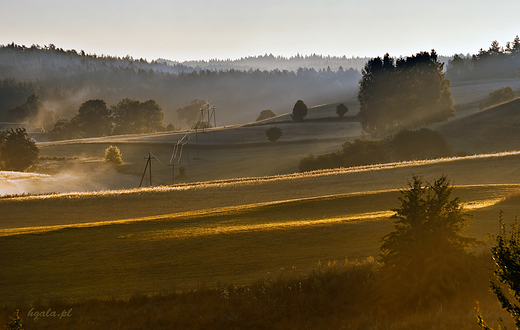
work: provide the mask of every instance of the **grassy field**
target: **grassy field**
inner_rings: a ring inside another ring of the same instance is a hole
[[[212,287],[221,284],[247,284],[283,271],[303,273],[320,261],[358,259],[377,255],[380,239],[393,228],[388,219],[397,205],[398,189],[357,193],[346,193],[326,196],[278,200],[215,208],[210,208],[172,213],[138,218],[124,216],[123,209],[143,198],[144,204],[151,203],[161,195],[167,199],[173,191],[149,190],[121,193],[41,196],[0,199],[0,209],[11,216],[18,210],[31,210],[26,215],[40,214],[32,227],[29,221],[17,226],[15,218],[0,231],[0,262],[5,266],[0,276],[0,296],[4,302],[57,298],[79,300],[91,298],[127,297],[135,292],[154,293],[193,289],[203,284]],[[463,197],[468,211],[475,215],[473,223],[467,234],[481,238],[498,230],[498,213],[500,208],[510,218],[520,211],[518,204],[520,185],[474,185],[456,187],[454,194]],[[262,184],[291,185],[290,179],[248,185],[249,191],[262,190]],[[103,220],[99,208],[107,202],[117,215]],[[195,189],[202,197],[215,188],[208,184]],[[240,183],[232,183],[229,188],[243,188]],[[226,183],[215,184],[225,191]],[[59,224],[61,217],[69,220]],[[19,219],[23,219],[24,213],[19,213]],[[224,200],[231,200],[226,194]]]
[[[174,144],[181,134],[157,134],[150,136],[127,136],[41,144],[41,154],[46,160],[39,165],[40,174],[0,172],[4,184],[23,189],[34,185],[36,193],[67,191],[63,193],[21,196],[11,196],[0,190],[0,250],[0,306],[71,306],[76,302],[94,305],[91,312],[96,315],[107,301],[124,309],[118,299],[140,300],[138,313],[142,314],[145,307],[164,314],[168,304],[140,298],[144,294],[156,297],[173,293],[276,282],[279,277],[306,278],[318,265],[377,257],[381,238],[393,229],[389,218],[398,204],[399,189],[404,189],[415,174],[428,181],[445,174],[455,186],[454,194],[461,197],[472,221],[465,234],[483,239],[498,231],[499,212],[503,211],[506,222],[511,222],[520,211],[520,151],[433,160],[387,164],[295,174],[299,160],[311,152],[319,154],[338,150],[343,142],[360,136],[359,123],[339,122],[275,123],[285,131],[282,139],[275,143],[268,142],[263,132],[269,125],[217,129],[197,135],[198,145],[187,148],[183,164],[187,166],[188,178],[172,185],[172,168],[167,165]],[[480,96],[486,87],[456,86],[454,96],[467,103],[464,114],[447,123],[443,132],[450,141],[454,141],[456,151],[516,149],[514,129],[517,103],[475,114],[476,97],[468,95],[468,87]],[[102,162],[103,151],[109,144],[121,147],[125,164],[116,170]],[[149,150],[160,160],[153,163],[154,187],[137,189]],[[501,145],[492,138],[506,120],[508,127],[502,148],[488,147]],[[324,118],[333,113],[335,107],[323,106],[316,108],[311,118]],[[414,328],[433,314],[418,321],[410,318],[408,328]],[[336,305],[339,313],[353,313],[354,309]],[[493,122],[487,116],[498,114],[501,119]],[[86,330],[94,325],[83,316]],[[483,137],[471,142],[478,129]],[[338,327],[345,324],[338,318],[333,324]],[[233,310],[227,310],[224,314],[233,319]],[[106,321],[100,315],[97,326]],[[116,324],[110,328],[126,328]],[[491,86],[503,84],[495,81]]]

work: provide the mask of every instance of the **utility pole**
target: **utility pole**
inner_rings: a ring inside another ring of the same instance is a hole
[[[150,152],[149,151],[149,156],[144,158],[145,159],[147,159],[147,161],[142,177],[141,181],[139,185],[139,189],[142,185],[142,183],[146,173],[147,168],[149,167],[149,172],[150,186],[152,186],[152,166],[151,168],[152,163],[152,159],[156,159],[156,157]]]

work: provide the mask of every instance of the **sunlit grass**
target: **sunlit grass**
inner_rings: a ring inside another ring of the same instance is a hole
[[[173,185],[175,186],[166,186],[113,190],[89,192],[79,192],[44,194],[32,196],[24,196],[25,199],[50,199],[66,197],[71,198],[77,198],[93,196],[114,196],[130,194],[179,191],[194,189],[200,189],[212,187],[221,187],[291,180],[296,180],[306,178],[315,178],[345,174],[393,169],[454,162],[465,160],[487,159],[500,157],[520,155],[520,151],[509,151],[504,152],[472,155],[423,160],[397,162],[353,167],[310,171],[308,172],[268,176],[217,180]],[[34,178],[45,179],[51,176],[44,174],[16,172],[5,172],[0,171],[0,179],[10,180]]]

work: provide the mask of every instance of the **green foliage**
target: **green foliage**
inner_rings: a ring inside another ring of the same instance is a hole
[[[120,150],[117,146],[109,146],[105,151],[105,161],[112,164],[117,165],[119,165],[123,163],[122,156],[122,154]]]
[[[495,263],[494,280],[491,281],[491,287],[492,291],[496,296],[500,303],[503,309],[509,313],[513,319],[517,329],[520,329],[520,296],[520,228],[517,221],[512,225],[509,233],[506,231],[504,223],[502,221],[502,212],[500,215],[500,226],[501,230],[496,239],[496,245],[492,247],[491,252]],[[478,317],[478,323],[482,328],[492,330],[483,319],[480,314]],[[511,302],[512,298],[517,302]]]
[[[391,217],[395,230],[382,238],[380,260],[383,265],[381,271],[381,294],[388,299],[393,299],[395,308],[416,308],[427,307],[450,298],[459,290],[472,282],[472,272],[474,260],[465,250],[478,243],[476,239],[462,236],[461,231],[469,224],[459,197],[451,198],[452,187],[446,177],[442,176],[431,183],[425,182],[415,175],[407,190],[402,190],[399,199],[400,207],[391,211],[397,212]]]
[[[277,127],[271,127],[265,131],[265,135],[266,135],[269,141],[274,142],[278,140],[282,135],[283,132],[282,129],[281,129]]]
[[[4,329],[7,330],[23,330],[22,320],[21,319],[19,315],[19,310],[16,310],[14,316],[10,317],[10,321],[8,325],[6,327],[4,324]]]
[[[299,164],[299,169],[301,172],[321,169],[377,164],[398,161],[425,159],[432,159],[442,157],[446,157],[451,155],[451,148],[442,135],[438,132],[433,131],[429,129],[424,128],[415,131],[404,130],[390,137],[383,140],[365,140],[357,139],[353,142],[345,142],[340,151],[317,156],[311,155],[301,160]]]
[[[345,114],[349,111],[348,107],[342,103],[336,106],[336,112],[340,118],[344,117]]]
[[[482,103],[480,103],[479,107],[481,110],[498,104],[510,101],[516,98],[516,93],[513,91],[511,87],[506,87],[499,89],[492,92],[489,95]]]
[[[145,133],[165,130],[164,129],[163,120],[164,115],[162,109],[154,100],[150,100],[143,102],[126,98],[125,98],[116,105],[111,107],[111,111],[114,124],[113,134],[122,134]]]
[[[70,119],[59,118],[50,132],[55,139],[71,139],[102,136],[117,134],[146,133],[166,130],[163,124],[164,115],[161,107],[154,100],[150,100],[143,102],[126,98],[120,101],[117,105],[113,106],[109,109],[104,100],[89,100],[80,105],[77,115]]]
[[[38,158],[39,150],[34,141],[29,138],[25,129],[26,128],[17,128],[6,131],[0,132],[0,169],[12,171],[22,171],[28,168],[37,162]]]
[[[261,111],[260,115],[257,117],[256,121],[259,121],[274,117],[277,115],[272,111],[269,109],[267,110],[265,110]]]
[[[410,57],[401,58],[396,61],[387,54],[382,59],[379,57],[369,60],[363,69],[358,98],[360,105],[359,115],[364,131],[376,135],[382,135],[393,132],[397,129],[410,128],[442,121],[454,115],[453,103],[449,86],[449,81],[445,79],[443,71],[443,63],[439,62],[433,49],[431,53],[422,52]]]
[[[298,100],[295,104],[293,108],[293,112],[292,112],[291,116],[294,121],[299,122],[303,121],[307,114],[308,110],[308,109],[306,105],[302,100]]]
[[[81,132],[79,136],[86,137],[93,137],[110,135],[112,127],[111,126],[111,114],[104,100],[98,100],[89,100],[85,102],[79,107],[77,115],[73,118],[71,122],[74,127],[74,130]]]

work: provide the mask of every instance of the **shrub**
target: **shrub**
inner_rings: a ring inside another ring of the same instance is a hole
[[[348,141],[344,143],[341,150],[335,153],[331,153],[317,156],[309,156],[301,160],[299,164],[299,169],[301,172],[305,171],[341,167],[346,167],[386,163],[394,161],[399,161],[425,159],[432,159],[442,157],[446,157],[451,155],[451,147],[440,133],[424,128],[416,131],[404,130],[389,138],[382,140],[367,140],[357,139],[353,142]]]
[[[282,135],[282,129],[281,129],[277,127],[271,127],[265,131],[265,135],[266,135],[269,141],[274,142],[278,140]]]
[[[259,121],[274,117],[277,115],[272,111],[270,110],[263,110],[257,118],[256,121]]]
[[[389,146],[393,153],[393,158],[398,161],[408,160],[431,159],[450,156],[452,152],[452,148],[444,138],[441,133],[425,128],[423,128],[416,131],[407,130],[403,130],[393,136],[389,142]]]
[[[302,120],[306,117],[308,110],[308,109],[306,105],[302,100],[298,100],[295,104],[293,108],[293,111],[291,115],[292,119],[297,122],[304,121]]]
[[[480,103],[479,107],[481,110],[498,104],[510,101],[516,98],[516,94],[512,89],[511,87],[505,87],[494,91],[489,94],[488,98],[481,103]]]
[[[19,310],[16,310],[15,313],[16,314],[12,317],[10,317],[11,321],[10,322],[7,326],[4,326],[4,329],[7,330],[23,330],[22,320],[20,318],[19,314]]]
[[[349,110],[348,107],[342,103],[336,106],[336,112],[341,119]]]
[[[123,163],[122,156],[122,154],[120,150],[117,146],[109,146],[105,151],[105,161],[112,164],[117,165],[119,165]]]

